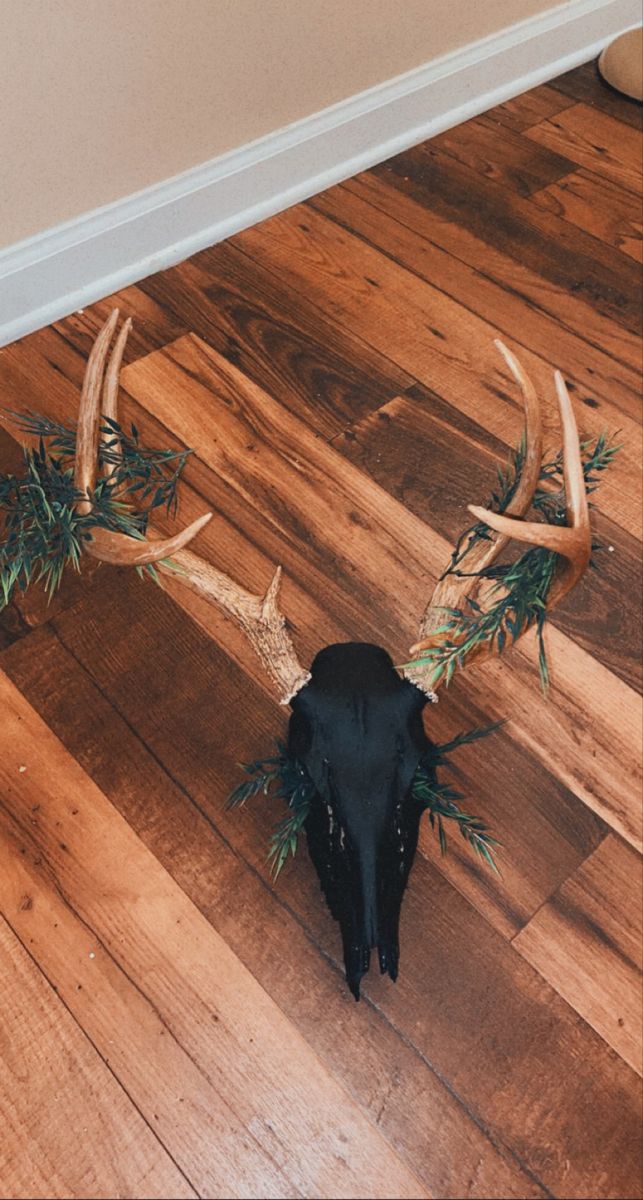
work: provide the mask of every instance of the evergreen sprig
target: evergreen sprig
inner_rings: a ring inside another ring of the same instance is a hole
[[[226,808],[233,809],[242,805],[249,799],[261,793],[268,795],[274,784],[278,785],[274,795],[286,802],[288,809],[287,815],[278,823],[270,839],[268,857],[273,877],[277,878],[289,854],[295,856],[299,836],[308,815],[311,801],[315,793],[314,785],[304,767],[289,755],[282,744],[278,742],[278,754],[273,757],[241,765],[241,769],[250,777],[235,788],[226,802]]]
[[[447,686],[456,670],[463,667],[468,655],[482,646],[494,647],[501,655],[508,641],[515,642],[532,624],[536,628],[539,652],[539,671],[543,692],[548,689],[549,677],[543,632],[547,614],[547,599],[557,566],[558,554],[542,547],[532,547],[523,552],[513,563],[492,565],[477,572],[467,573],[462,567],[472,547],[479,541],[491,538],[491,529],[483,522],[477,522],[460,535],[445,575],[469,576],[495,582],[487,595],[485,610],[474,598],[468,597],[463,608],[444,608],[444,621],[435,631],[436,635],[446,635],[441,642],[421,652],[406,668],[429,664],[433,670],[427,685],[433,687],[443,679]],[[543,465],[532,505],[547,524],[566,524],[566,503],[561,452]],[[602,433],[594,444],[585,441],[581,446],[586,491],[591,494],[600,482],[600,473],[607,469],[621,447]],[[498,472],[498,487],[486,506],[493,511],[504,512],[516,491],[524,464],[524,441],[512,453],[507,469]],[[591,549],[600,549],[595,542]]]
[[[80,516],[75,507],[79,495],[74,485],[75,428],[65,426],[33,412],[20,413],[6,412],[21,431],[39,439],[35,447],[23,448],[23,469],[18,475],[0,475],[0,514],[5,528],[0,528],[0,609],[9,603],[15,586],[24,591],[29,584],[42,579],[49,596],[55,592],[67,567],[80,571],[83,541],[91,539],[93,528],[99,527],[143,539],[151,510],[164,506],[171,515],[176,511],[178,482],[190,451],[155,450],[142,447],[134,424],[127,433],[118,423],[105,417],[100,428],[106,439],[99,444],[98,465],[111,464],[114,472],[108,477],[99,477],[92,495],[92,512]],[[138,569],[156,577],[153,565]]]
[[[226,801],[226,809],[236,809],[260,794],[268,796],[276,784],[275,796],[286,802],[288,813],[277,825],[270,839],[268,857],[273,878],[277,878],[289,855],[295,857],[299,835],[305,824],[315,792],[315,787],[304,766],[289,756],[285,747],[278,742],[278,755],[239,766],[248,777],[235,788]],[[484,727],[469,731],[442,745],[432,745],[418,765],[412,784],[412,796],[428,814],[432,827],[437,826],[441,851],[446,854],[447,840],[442,819],[455,820],[463,837],[479,857],[498,873],[492,848],[501,844],[492,837],[486,824],[479,818],[463,811],[456,802],[464,797],[448,785],[440,783],[434,778],[437,766],[448,765],[448,755],[463,745],[473,742],[493,732],[504,723],[499,721]]]

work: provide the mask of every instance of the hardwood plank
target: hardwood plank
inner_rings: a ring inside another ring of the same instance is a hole
[[[565,96],[553,86],[545,84],[517,96],[489,110],[487,117],[519,132],[529,127],[557,114],[574,103],[574,99]]]
[[[16,639],[28,632],[28,627],[16,606],[12,603],[4,607],[0,606],[0,650],[4,649]],[[21,461],[21,456],[19,447],[0,424],[0,474],[14,474],[20,469]]]
[[[0,651],[8,647],[14,641],[26,634],[28,630],[17,609],[11,604],[0,610]]]
[[[477,746],[460,752],[455,763],[458,788],[468,797],[468,804],[494,827],[503,845],[501,878],[480,866],[460,839],[451,839],[449,856],[441,859],[427,822],[420,848],[493,925],[509,938],[521,927],[604,836],[604,826],[530,754],[514,742],[510,725],[506,732],[495,734],[482,753]],[[134,610],[153,614],[153,629],[163,628],[163,640],[177,638],[177,613],[167,612],[161,595],[133,580],[123,596],[124,582],[114,580],[92,589],[85,605],[58,629],[61,637],[100,682],[101,668],[94,668],[90,648],[78,640],[77,625],[89,620],[92,610],[99,612],[92,630],[97,628],[104,605],[122,606],[124,616]],[[427,715],[430,736],[444,742],[461,730],[486,723],[486,714],[470,704],[465,685],[452,688],[447,702]],[[215,693],[228,692],[231,664],[214,653],[210,643],[196,631],[192,631],[180,655],[209,662],[210,681]],[[234,734],[223,724],[220,750],[231,767],[224,779],[229,791],[234,785],[234,763],[255,758],[258,749],[249,733],[239,745],[240,734]],[[24,689],[25,663],[46,653],[39,638],[5,656],[5,668]],[[39,668],[38,683],[29,687],[29,701],[38,702],[41,688],[50,706],[48,677],[56,677],[53,669],[44,678]],[[265,746],[282,733],[282,724],[265,718]],[[74,725],[78,722],[73,705],[64,704],[65,721]],[[85,763],[80,734],[73,743],[73,753]],[[131,643],[119,624],[112,637],[125,640],[123,654]],[[150,641],[136,651],[142,655],[152,653]],[[75,679],[69,695],[77,696],[80,685]],[[87,708],[96,709],[96,702],[88,697]],[[248,714],[249,728],[254,729],[255,718]],[[244,711],[251,702],[251,697],[244,698]],[[223,818],[215,813],[217,826]],[[250,663],[256,674],[261,669]],[[515,817],[519,805],[520,821]]]
[[[577,104],[554,117],[530,128],[525,134],[525,138],[549,149],[554,152],[563,147],[568,158],[602,177],[618,184],[635,194],[640,194],[642,167],[642,150],[639,132],[628,127],[613,117],[590,108],[583,104]]]
[[[294,209],[243,233],[235,240],[247,250],[287,278],[291,287],[308,295],[336,319],[351,323],[361,336],[376,346],[386,346],[398,365],[474,419],[483,421],[486,428],[502,440],[517,440],[518,401],[515,385],[493,343],[496,329],[436,288],[400,266],[308,206],[304,218]],[[607,478],[596,499],[599,509],[633,533],[641,531],[640,427],[605,401],[599,412],[590,406],[583,409],[581,431],[585,437],[603,432],[608,413],[622,432],[624,445],[618,469]],[[552,384],[551,364],[527,350],[521,350],[521,358],[546,402],[545,421],[548,434],[559,445],[558,415]]]
[[[598,71],[597,61],[593,60],[558,77],[550,82],[550,88],[575,101],[580,101],[598,111],[607,113],[622,123],[640,131],[643,129],[643,112],[640,104],[615,90],[602,79]]]
[[[505,283],[488,277],[480,262],[479,269],[461,261],[452,251],[443,249],[432,241],[434,223],[413,221],[417,206],[400,193],[388,189],[390,211],[384,212],[376,194],[367,189],[363,199],[357,181],[349,181],[343,186],[330,189],[308,202],[315,208],[457,302],[464,309],[470,311],[554,367],[563,364],[564,373],[576,383],[578,397],[589,407],[596,407],[605,402],[640,422],[639,371],[630,371],[599,347],[594,347],[531,302],[526,302],[524,290],[508,289]],[[442,323],[442,333],[448,338],[449,329]],[[530,316],[525,319],[526,305]]]
[[[639,1074],[643,1073],[641,1022],[642,990],[641,986],[643,890],[641,858],[616,837],[610,835],[539,911],[514,940],[515,947]]]
[[[562,146],[555,152],[544,146],[545,154],[534,155],[531,149],[534,144],[520,133],[505,127],[502,122],[496,119],[492,110],[491,114],[486,114],[453,127],[432,139],[431,145],[474,173],[503,185],[509,191],[525,197],[574,170],[573,162],[566,158]]]
[[[641,836],[636,601],[640,399],[639,283],[632,266],[632,193],[575,161],[599,126],[624,172],[635,169],[640,109],[600,83],[593,64],[488,113],[413,152],[434,174],[401,158],[393,186],[383,166],[323,195],[248,233],[0,351],[0,402],[73,421],[90,338],[114,300],[142,319],[127,358],[123,411],[149,444],[196,445],[181,491],[181,521],[215,510],[195,549],[254,590],[267,583],[276,562],[284,563],[283,605],[304,661],[325,643],[349,637],[384,642],[399,661],[470,499],[485,497],[490,470],[521,431],[519,397],[489,343],[498,333],[515,346],[549,397],[552,364],[566,370],[588,433],[618,427],[627,446],[601,491],[594,529],[615,550],[603,556],[603,586],[577,589],[547,630],[554,683],[547,701],[537,691],[533,638],[505,657],[456,679],[426,720],[438,740],[498,715],[513,718],[492,740],[461,750],[454,763],[456,785],[502,838],[502,880],[482,871],[455,837],[443,861],[427,824],[403,913],[402,975],[396,987],[372,974],[357,1007],[344,989],[336,926],[320,902],[316,878],[303,848],[274,885],[264,859],[279,802],[259,800],[241,812],[224,812],[222,800],[239,778],[236,763],[268,752],[286,721],[243,634],[214,609],[170,580],[164,590],[107,567],[68,582],[50,608],[33,589],[0,614],[0,663],[55,736],[51,769],[34,712],[12,732],[13,766],[0,793],[0,894],[11,907],[14,928],[53,984],[45,993],[128,1104],[167,1161],[202,1194],[342,1194],[342,1163],[323,1145],[301,1179],[298,1154],[314,1158],[314,1115],[300,1139],[297,1095],[321,1090],[324,1130],[349,1128],[371,1163],[372,1195],[389,1194],[381,1155],[411,1180],[412,1193],[440,1196],[640,1196],[640,1088],[636,960],[640,942],[631,883],[641,863],[608,827],[638,846]],[[34,784],[15,757],[34,743],[55,800],[20,805]],[[42,1136],[32,1155],[42,1175],[68,1170],[57,1143]],[[538,139],[561,119],[576,130],[556,150]],[[300,1063],[286,1081],[271,1067],[282,1044]],[[36,1110],[46,1130],[56,1129],[55,1085]],[[0,428],[0,471],[16,460],[17,444]],[[222,976],[226,1001],[211,1022],[212,998]],[[33,1115],[26,1084],[24,1134]],[[96,959],[85,954],[87,937],[97,938]],[[0,720],[0,778],[7,728]]]
[[[372,482],[324,445],[236,370],[194,339],[183,339],[167,350],[149,356],[124,371],[127,389],[160,418],[184,444],[197,445],[207,472],[195,461],[188,470],[199,472],[202,501],[185,492],[183,515],[187,520],[210,504],[219,514],[200,537],[200,550],[251,588],[268,581],[273,563],[282,561],[289,576],[284,591],[285,610],[294,624],[297,643],[310,656],[321,644],[347,635],[381,641],[395,657],[412,641],[423,604],[449,553],[449,545]],[[508,697],[519,696],[516,738],[560,775],[568,787],[629,840],[638,841],[637,768],[631,753],[636,741],[636,698],[609,673],[577,651],[556,629],[550,630],[556,682],[546,706],[536,694],[531,639],[503,665],[496,698],[482,695],[479,708],[496,716],[505,715]],[[173,592],[242,664],[255,671],[252,654],[239,632],[201,601],[195,602],[176,584]],[[609,766],[614,747],[618,747],[625,771],[622,785],[616,782]],[[496,667],[492,664],[473,673],[468,687],[483,686]],[[545,745],[533,734],[534,704],[549,735]],[[203,438],[203,412],[209,412],[216,435]],[[274,443],[256,446],[257,430]],[[146,430],[137,410],[132,414],[145,437]],[[178,392],[184,397],[179,413],[173,398]],[[58,404],[58,392],[52,388],[51,404]],[[305,476],[297,463],[310,463]],[[577,729],[579,719],[585,732],[579,740]],[[248,533],[239,539],[239,522]]]
[[[259,745],[270,746],[283,725],[283,713],[196,631],[187,641],[189,662],[195,645],[199,674],[207,661],[208,682],[200,709],[210,730],[201,750],[202,778],[195,804],[169,776],[87,674],[50,630],[42,630],[1,658],[3,668],[96,783],[273,999],[434,1196],[541,1196],[542,1190],[502,1146],[495,1145],[424,1059],[404,1043],[372,1004],[355,1006],[346,992],[338,962],[330,963],[324,947],[336,943],[336,928],[320,904],[316,882],[303,848],[293,866],[301,876],[311,910],[317,911],[318,924],[313,939],[276,889],[244,862],[243,835],[254,837],[257,859],[265,857],[266,831],[253,825],[251,808],[240,820],[225,816],[220,800],[238,776],[235,760],[253,758]],[[152,613],[145,612],[152,629],[162,629],[155,612],[174,607],[156,592]],[[266,804],[268,822],[277,820],[278,811],[274,803]],[[408,1121],[412,1112],[422,1112],[422,1121]],[[210,720],[214,701],[218,716]]]
[[[0,860],[4,872],[0,886],[0,903],[47,977],[55,980],[56,991],[103,1056],[167,1150],[201,1196],[248,1196],[253,1194],[278,1197],[301,1194],[282,1173],[254,1135],[241,1122],[214,1081],[186,1051],[168,1023],[147,998],[143,988],[118,965],[107,946],[100,946],[93,929],[75,912],[74,903],[61,897],[48,879],[49,859],[44,868],[39,844],[29,830],[0,810]],[[37,815],[30,823],[37,826],[40,819]]]
[[[532,201],[545,209],[552,211],[627,255],[639,263],[643,262],[643,219],[640,200],[613,182],[582,168],[573,174],[533,195]]]
[[[143,281],[141,287],[168,310],[177,313],[195,333],[324,437],[331,437],[348,423],[375,409],[413,381],[409,375],[347,330],[327,321],[320,311],[298,297],[295,303],[289,287],[243,255],[230,243],[221,243],[207,252],[207,270],[199,255],[176,268]]]
[[[144,407],[149,407],[183,442],[199,446],[199,455],[230,489],[239,492],[263,515],[273,514],[296,541],[304,537],[308,555],[358,601],[360,637],[374,636],[398,660],[401,647],[411,644],[428,595],[450,554],[450,544],[252,384],[240,372],[194,338],[186,338],[126,369],[126,386]],[[553,626],[549,632],[554,681],[546,703],[537,693],[534,633],[528,634],[505,663],[487,663],[467,677],[467,689],[481,688],[480,709],[500,717],[511,706],[516,738],[536,753],[589,806],[635,845],[640,839],[638,728],[639,698],[623,683]],[[623,777],[617,782],[610,767],[614,753],[619,755]],[[534,734],[534,720],[542,719],[547,743]],[[330,592],[326,589],[324,604],[332,611]],[[179,410],[173,400],[178,392],[183,396]],[[486,698],[491,679],[495,693]],[[205,435],[203,412],[209,413]]]
[[[403,915],[403,968],[398,986],[370,975],[366,995],[389,1023],[451,1084],[477,1120],[555,1194],[633,1195],[638,1181],[638,1088],[635,1076],[456,891],[420,856],[416,864]],[[212,700],[213,670],[207,655],[179,617],[161,627],[150,614],[136,638],[122,606],[106,602],[104,610],[60,617],[61,636],[162,765],[171,770],[175,782],[196,800],[237,851],[268,884],[265,856],[266,835],[273,819],[259,803],[245,814],[222,811],[222,798],[235,774],[238,738],[230,738],[230,725],[219,729],[217,713],[230,712],[234,730],[244,729],[257,747],[257,711],[254,697],[224,676],[217,685],[216,709]],[[308,933],[339,968],[338,937],[321,905],[311,866],[301,858],[279,878],[279,893],[289,911],[297,913]],[[151,647],[166,646],[162,671]],[[161,593],[149,595],[163,605],[163,616],[170,618]],[[310,1007],[319,1022],[319,1003],[314,994]]]
[[[119,306],[124,316],[131,316],[134,323],[125,351],[124,364],[130,363],[188,332],[190,327],[176,314],[165,306],[155,302],[139,283],[121,290],[55,323],[48,328],[57,332],[63,340],[80,353],[80,359],[70,356],[67,361],[76,363],[77,369],[74,379],[80,387],[82,380],[82,369],[98,331],[114,307]],[[31,340],[37,345],[40,339],[39,335],[46,331],[39,331],[18,343],[19,350],[28,358],[30,354]]]
[[[268,1194],[378,1196],[383,1175],[396,1195],[419,1198],[428,1194],[327,1071],[297,1031],[108,802],[5,675],[0,675],[4,720],[0,735],[6,810],[21,827],[28,859],[42,877],[45,892],[52,873],[63,895],[74,895],[76,911],[86,929],[92,965],[83,977],[99,988],[100,973],[113,961],[144,994],[157,1015],[219,1093],[277,1171],[281,1186],[276,1193],[268,1175]],[[19,890],[3,900],[11,920],[21,911]],[[48,926],[45,920],[34,940],[34,954]],[[41,896],[35,894],[31,912],[38,916]],[[227,1195],[224,1182],[219,1194]]]
[[[4,1135],[0,1140],[0,1188],[3,1195],[18,1198],[115,1197],[195,1197],[195,1193],[93,1047],[36,966],[4,915],[0,912],[0,977],[3,981],[0,1014],[0,1118]],[[31,896],[21,895],[19,903],[25,913]]]
[[[638,337],[596,311],[572,291],[557,287],[541,274],[536,265],[532,268],[472,232],[460,222],[457,206],[450,211],[445,207],[443,216],[435,210],[427,211],[419,194],[416,199],[407,185],[403,191],[399,180],[394,182],[385,171],[379,174],[371,170],[344,182],[342,189],[357,195],[417,234],[432,245],[439,246],[454,259],[476,269],[476,280],[495,282],[505,295],[511,312],[517,300],[530,322],[536,321],[536,337],[544,315],[552,319],[555,338],[563,337],[565,362],[581,353],[599,357],[608,366],[597,372],[599,392],[601,377],[611,375],[610,394],[616,401],[629,400],[627,411],[640,417],[640,406],[636,406],[638,374],[640,370],[640,346]],[[475,291],[468,290],[462,295],[469,307],[475,305]],[[396,256],[401,230],[394,242]],[[401,182],[411,184],[410,175]],[[571,349],[577,339],[581,347]],[[589,371],[591,387],[593,366]]]
[[[510,449],[427,389],[416,386],[336,438],[332,444],[452,544],[472,520],[466,509],[468,503],[486,503],[496,484],[496,469],[505,467]],[[641,660],[643,648],[640,620],[642,576],[638,542],[598,512],[593,514],[594,539],[604,549],[594,552],[597,573],[591,571],[551,618],[555,624],[633,688],[641,690]]]
[[[447,156],[430,141],[372,169],[377,177],[384,178],[415,198],[430,212],[451,220],[490,246],[502,251],[515,261],[527,267],[559,290],[578,296],[589,306],[635,335],[639,330],[638,273],[631,264],[622,260],[615,262],[612,255],[584,233],[552,214],[543,213],[526,199],[508,193],[496,182],[477,175]]]

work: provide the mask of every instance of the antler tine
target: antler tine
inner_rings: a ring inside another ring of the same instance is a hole
[[[119,375],[127,339],[132,326],[132,318],[127,318],[120,330],[106,369],[102,397],[102,416],[116,423],[118,412],[118,395],[120,383]],[[102,443],[110,442],[114,450],[119,450],[120,442],[114,432],[110,433],[102,432]],[[104,473],[107,478],[113,473],[116,464],[112,462],[104,462]]]
[[[563,436],[563,470],[566,496],[568,525],[560,526],[534,522],[522,522],[477,506],[468,506],[472,513],[502,535],[555,551],[565,559],[565,563],[557,573],[549,593],[548,602],[549,607],[560,601],[573,587],[587,568],[591,554],[591,534],[588,505],[576,419],[566,385],[560,372],[556,370],[555,379]]]
[[[91,513],[91,493],[94,488],[98,465],[98,444],[100,421],[101,386],[109,346],[118,320],[119,310],[114,309],[99,332],[88,360],[81,395],[77,436],[75,470],[75,487],[82,494],[76,503],[77,510],[82,516]],[[135,538],[99,527],[93,528],[84,545],[88,553],[99,560],[116,565],[141,566],[158,562],[175,554],[190,542],[211,519],[213,513],[206,513],[171,538],[150,541]],[[116,419],[120,369],[127,339],[132,322],[128,319],[122,327],[109,360],[102,395],[112,421]]]
[[[502,535],[496,538],[481,540],[475,543],[467,553],[462,575],[456,572],[447,574],[439,581],[424,614],[420,628],[420,639],[411,649],[411,654],[416,655],[444,639],[444,634],[434,632],[444,624],[444,608],[460,608],[467,597],[473,596],[479,591],[481,580],[475,576],[492,564],[507,544],[511,535]],[[494,342],[522,390],[525,413],[525,446],[522,470],[516,490],[505,511],[516,517],[523,516],[529,509],[540,474],[542,455],[542,419],[540,402],[533,383],[515,355],[503,342],[498,339]],[[411,674],[417,679],[417,668]]]
[[[180,573],[165,564],[159,564],[160,571],[216,605],[240,625],[278,690],[281,704],[286,705],[310,678],[310,673],[303,669],[298,659],[283,617],[278,608],[277,601],[282,569],[278,567],[264,597],[249,592],[213,566],[189,551],[183,549],[173,557]]]
[[[76,491],[82,493],[82,497],[77,501],[76,508],[81,515],[88,515],[91,511],[90,494],[94,487],[97,469],[98,434],[100,413],[100,393],[105,361],[114,330],[118,321],[119,309],[115,308],[99,332],[89,356],[85,370],[81,394],[77,432],[74,482]]]

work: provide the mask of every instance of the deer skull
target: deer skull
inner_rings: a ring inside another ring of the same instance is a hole
[[[444,640],[443,609],[459,607],[480,588],[479,572],[491,564],[511,537],[556,551],[561,556],[548,600],[555,604],[575,584],[590,561],[591,538],[578,435],[569,396],[560,372],[555,375],[563,433],[567,526],[524,521],[540,474],[542,449],[540,404],[533,385],[514,355],[501,342],[497,344],[522,391],[526,415],[526,446],[523,470],[515,492],[503,515],[470,506],[475,516],[497,534],[480,540],[467,555],[467,576],[449,573],[438,583],[420,624],[419,641],[411,650],[416,659],[399,673],[384,649],[360,642],[329,646],[319,652],[308,672],[299,662],[278,603],[279,567],[264,597],[251,594],[185,547],[211,517],[207,513],[186,529],[166,540],[139,540],[99,528],[85,546],[86,552],[104,561],[129,565],[156,563],[159,570],[201,594],[242,626],[277,689],[281,703],[292,705],[287,750],[305,768],[316,791],[305,825],[310,853],[332,914],[341,925],[347,981],[358,999],[361,978],[368,969],[371,950],[377,948],[381,970],[396,979],[398,963],[398,931],[401,903],[416,849],[421,810],[413,800],[411,784],[419,762],[431,745],[423,729],[422,711],[432,693],[433,669],[422,652]],[[96,476],[101,412],[114,421],[116,415],[119,371],[130,323],[123,324],[105,371],[110,343],[119,318],[115,309],[97,337],[87,365],[80,404],[75,471],[79,512],[90,513]],[[179,572],[165,561],[171,557]]]

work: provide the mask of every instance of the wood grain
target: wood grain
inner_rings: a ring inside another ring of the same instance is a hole
[[[465,237],[459,246],[454,228],[446,223],[422,219],[420,206],[398,191],[381,185],[370,175],[350,180],[341,188],[316,196],[311,204],[389,256],[394,245],[394,260],[497,328],[518,346],[535,352],[553,367],[563,361],[565,374],[576,389],[576,397],[590,409],[606,403],[640,422],[639,367],[633,341],[631,370],[609,352],[614,327],[605,321],[596,342],[578,335],[592,329],[592,315],[581,306],[551,314],[542,307],[543,281],[535,282],[523,268],[514,268],[499,255],[487,254],[486,261],[475,253],[467,254],[467,261],[461,258],[463,248],[475,249]],[[448,337],[448,329],[443,322],[438,328]],[[621,345],[619,333],[614,349]]]
[[[493,343],[494,327],[439,290],[369,247],[359,239],[309,208],[304,217],[296,208],[239,235],[239,241],[252,254],[270,262],[299,292],[304,292],[336,318],[347,321],[375,346],[387,345],[397,364],[473,418],[482,418],[487,429],[502,440],[516,442],[521,427],[516,390]],[[606,416],[615,419],[625,435],[623,457],[629,474],[626,490],[609,481],[596,499],[601,511],[641,534],[640,475],[641,427],[605,401],[600,412],[588,406],[583,414],[581,429],[590,436],[604,431]],[[545,401],[548,437],[554,428],[559,442],[551,366],[528,350],[520,356]],[[388,330],[395,326],[395,338],[391,340]]]
[[[373,1004],[356,1006],[346,993],[338,960],[327,957],[336,940],[335,926],[318,902],[317,884],[304,854],[288,868],[281,881],[294,871],[305,896],[305,910],[315,915],[314,936],[288,903],[281,886],[272,887],[265,874],[265,828],[279,815],[276,802],[266,802],[264,820],[249,807],[240,821],[226,818],[220,799],[238,777],[234,759],[252,757],[260,744],[270,746],[283,727],[283,712],[259,692],[196,630],[181,645],[188,662],[207,663],[208,681],[200,707],[207,722],[210,718],[207,696],[221,696],[202,765],[208,774],[191,796],[165,772],[158,756],[136,735],[116,693],[112,704],[51,630],[38,630],[19,653],[6,653],[1,662],[6,671],[150,850],[277,1003],[382,1134],[398,1149],[431,1194],[449,1196],[541,1196],[542,1190],[507,1150],[495,1144],[424,1058],[402,1041]],[[237,694],[248,711],[248,721],[240,722],[215,685],[220,669],[230,696]],[[260,869],[244,861],[246,842]],[[174,607],[158,593],[155,598],[164,612]],[[408,1121],[411,1112],[422,1112],[422,1121]]]
[[[484,115],[452,128],[433,139],[432,144],[455,161],[470,169],[476,174],[500,183],[510,192],[525,196],[568,174],[573,168],[573,162],[564,156],[564,145],[556,152],[545,144],[540,148],[545,151],[537,155],[530,151],[531,142],[519,133],[507,128],[494,117]]]
[[[86,963],[69,964],[60,945],[58,964],[70,972],[57,985],[78,993],[78,982],[100,994],[95,1002],[101,1009],[115,985],[110,977],[112,962],[141,990],[151,1007],[158,1034],[164,1026],[218,1093],[219,1149],[230,1155],[238,1137],[237,1124],[244,1126],[247,1140],[241,1156],[249,1170],[255,1141],[263,1173],[262,1189],[270,1195],[315,1194],[378,1195],[378,1182],[385,1174],[395,1195],[420,1198],[427,1193],[350,1100],[224,942],[125,823],[4,674],[0,676],[3,711],[1,782],[5,796],[4,806],[22,834],[23,853],[40,878],[30,908],[24,909],[24,891],[3,871],[2,911],[11,920],[28,911],[27,925],[33,927],[33,957],[56,952],[39,943],[53,938],[47,916],[47,892],[53,881],[63,897],[73,894],[85,932]],[[227,1196],[226,1181],[217,1174],[216,1191]],[[237,1178],[235,1194],[247,1194],[247,1185]],[[178,1089],[175,1103],[182,1103],[180,1075]],[[317,1145],[320,1154],[309,1155],[310,1145]],[[228,1108],[237,1119],[229,1128]],[[101,976],[108,975],[107,991],[101,985]],[[38,922],[44,892],[42,924]]]
[[[533,270],[557,288],[579,296],[591,307],[632,333],[638,332],[639,315],[637,302],[638,272],[626,261],[615,262],[610,254],[581,231],[573,229],[564,221],[531,205],[527,199],[506,191],[502,186],[455,162],[430,141],[374,169],[377,176],[384,176],[420,201],[429,211],[454,220],[477,237]],[[530,129],[525,136],[534,135]]]
[[[532,268],[458,222],[457,208],[444,210],[445,216],[434,210],[428,215],[420,190],[413,186],[410,175],[396,176],[391,165],[357,176],[341,186],[368,201],[377,209],[390,215],[401,225],[411,229],[431,245],[437,245],[455,260],[476,270],[476,289],[468,288],[463,294],[468,307],[475,307],[478,287],[484,288],[490,279],[504,292],[509,315],[519,306],[525,318],[521,327],[523,333],[534,324],[535,336],[539,336],[543,314],[553,319],[548,324],[554,338],[561,336],[565,349],[565,361],[572,354],[576,360],[588,354],[589,384],[594,368],[592,358],[596,353],[604,364],[608,359],[609,375],[604,367],[599,373],[598,389],[602,375],[611,380],[611,392],[618,400],[623,390],[623,373],[632,380],[626,391],[629,396],[631,411],[640,414],[635,402],[640,358],[638,337],[619,326],[578,295],[578,289],[560,289],[539,273],[536,265]],[[397,257],[399,239],[405,236],[401,229],[395,237],[395,253]],[[493,312],[502,311],[502,306],[497,300]],[[421,274],[421,252],[417,251]],[[470,193],[463,188],[462,199]]]
[[[559,113],[574,103],[573,98],[567,98],[556,88],[548,85],[544,85],[535,89],[517,96],[495,107],[487,116],[489,120],[497,122],[514,130],[521,131]]]
[[[171,271],[144,280],[140,287],[184,319],[192,331],[323,436],[331,437],[346,425],[373,410],[412,383],[412,377],[345,328],[326,320],[320,310],[309,304],[292,305],[288,285],[226,242]]]
[[[544,208],[554,212],[640,263],[643,262],[643,216],[639,198],[607,179],[582,168],[556,183],[534,194],[533,200]]]
[[[603,1044],[540,979],[441,876],[420,857],[414,869],[412,891],[404,912],[402,986],[393,987],[373,976],[366,993],[391,1023],[443,1077],[455,1081],[455,1090],[486,1129],[554,1192],[563,1182],[578,1195],[605,1172],[602,1141],[609,1136],[612,1153],[615,1126],[619,1131],[618,1183],[631,1190],[637,1146],[633,1133],[638,1093],[634,1075]],[[275,816],[257,804],[245,815],[223,810],[223,798],[239,775],[234,763],[244,757],[244,748],[262,744],[255,698],[233,675],[226,692],[225,676],[216,673],[219,717],[214,723],[209,701],[216,664],[208,659],[205,644],[156,590],[151,596],[155,612],[146,629],[132,630],[128,608],[106,597],[103,608],[95,600],[76,622],[68,612],[56,622],[59,635],[146,745],[179,786],[198,803],[232,846],[269,883],[264,845]],[[320,904],[311,866],[302,858],[279,881],[278,892],[289,911],[296,912],[336,969],[340,969],[337,933]],[[592,1147],[587,1146],[581,1099],[592,1079],[595,1092],[594,1128],[603,1131]],[[166,672],[174,682],[169,690],[154,669],[152,648],[160,634],[165,645]],[[457,968],[457,994],[449,997]],[[499,1073],[504,1080],[501,1092],[494,1082]],[[310,999],[319,1020],[319,1005]]]
[[[3,1134],[0,1144],[0,1188],[4,1196],[24,1195],[65,1200],[70,1195],[103,1197],[126,1196],[138,1199],[197,1196],[115,1078],[112,1071],[48,983],[6,918],[0,911],[0,977],[3,985],[0,1012],[0,1112]],[[23,891],[17,899],[17,912],[28,913],[33,905],[33,895]]]
[[[614,117],[620,124],[629,126],[639,131],[643,130],[643,112],[639,103],[617,91],[603,81],[598,70],[596,60],[583,65],[552,80],[549,86],[563,96],[577,102],[581,101],[593,109]]]
[[[641,1025],[641,1007],[643,996],[641,987],[643,888],[640,858],[616,837],[610,835],[539,911],[515,939],[514,944],[525,957],[640,1075],[643,1071]]]
[[[638,131],[631,129],[607,114],[597,112],[585,105],[577,104],[526,131],[525,137],[554,152],[563,146],[569,159],[630,191],[635,195],[640,192],[642,169],[641,142]]]
[[[520,399],[492,343],[500,335],[523,359],[545,400],[547,445],[560,443],[552,386],[553,366],[568,378],[583,436],[619,429],[623,448],[593,499],[598,568],[547,622],[550,695],[540,695],[533,635],[495,661],[457,676],[425,720],[438,742],[495,718],[509,718],[500,731],[454,755],[452,781],[500,838],[501,877],[486,871],[454,835],[444,859],[426,823],[403,911],[401,976],[396,985],[371,973],[358,1006],[345,989],[338,936],[303,845],[275,883],[266,864],[266,843],[281,812],[279,801],[263,797],[232,813],[223,806],[244,762],[270,752],[287,721],[249,644],[234,624],[174,580],[162,587],[106,566],[68,578],[51,604],[33,587],[0,612],[0,1123],[0,1192],[17,1200],[47,1194],[77,1200],[111,1196],[414,1196],[487,1198],[640,1196],[640,792],[640,263],[635,195],[641,109],[602,84],[591,63],[0,351],[0,404],[74,422],[88,345],[112,304],[135,319],[120,394],[122,419],[135,422],[145,445],[193,448],[180,489],[180,523],[214,512],[194,549],[253,592],[267,585],[278,562],[284,564],[283,605],[302,662],[333,641],[366,639],[384,645],[401,662],[471,500],[483,501],[522,428]],[[19,465],[21,436],[0,422],[0,472]],[[160,512],[154,526],[165,535],[177,524]]]

